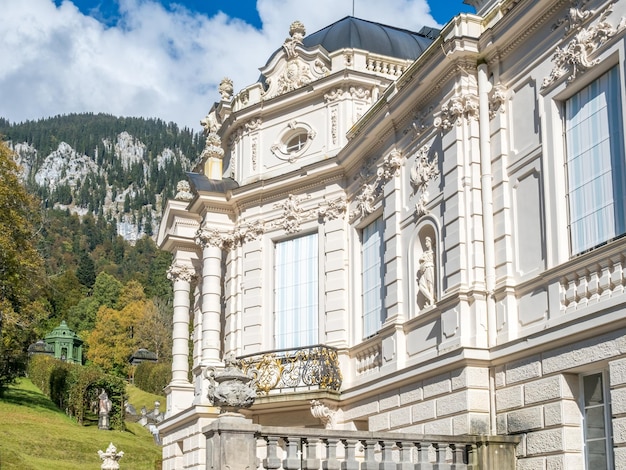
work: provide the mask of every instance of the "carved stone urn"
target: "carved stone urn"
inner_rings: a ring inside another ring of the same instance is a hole
[[[205,373],[209,381],[208,397],[213,405],[220,408],[222,413],[237,413],[241,409],[250,407],[254,403],[256,396],[256,387],[255,383],[256,375],[255,371],[249,371],[246,375],[237,365],[234,355],[229,355],[224,358],[225,366],[223,370],[216,372],[215,368],[208,368]]]

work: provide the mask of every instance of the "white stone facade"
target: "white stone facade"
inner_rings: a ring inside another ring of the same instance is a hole
[[[232,82],[203,122],[209,139],[200,167],[190,176],[192,199],[169,201],[160,230],[159,245],[174,253],[174,361],[165,422],[160,426],[164,444],[164,469],[206,468],[202,428],[217,415],[207,398],[206,368],[219,366],[225,355],[247,356],[277,349],[279,328],[277,245],[316,233],[315,275],[311,342],[336,348],[343,381],[339,392],[313,388],[276,391],[260,396],[247,414],[256,424],[325,427],[309,410],[311,399],[320,401],[336,413],[332,424],[347,429],[444,434],[519,434],[518,469],[596,468],[626,468],[626,239],[624,235],[625,192],[626,52],[626,2],[591,0],[473,0],[478,14],[464,14],[453,18],[415,61],[375,55],[360,49],[327,50],[303,45],[300,24],[261,71],[266,79],[232,95]],[[600,229],[600,242],[582,250],[574,243],[575,221],[574,167],[566,111],[575,107],[580,94],[602,82],[609,72],[617,91],[607,109],[613,184],[611,214],[596,215],[615,232]],[[364,312],[364,235],[378,219],[380,224],[382,320],[375,328]],[[605,439],[595,438],[599,416],[605,417]],[[193,342],[192,368],[188,371],[188,340]],[[591,458],[605,444],[605,457]]]

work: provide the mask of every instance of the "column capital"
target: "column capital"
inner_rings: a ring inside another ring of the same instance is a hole
[[[202,227],[196,232],[195,237],[195,241],[197,245],[204,247],[211,246],[216,247],[222,249],[224,248],[224,237],[216,228],[212,228]]]
[[[178,264],[177,265],[175,261],[170,267],[167,273],[168,279],[174,281],[181,280],[183,281],[192,282],[197,276],[196,270],[193,266]]]

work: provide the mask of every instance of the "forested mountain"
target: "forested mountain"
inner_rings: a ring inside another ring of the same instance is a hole
[[[17,154],[27,188],[41,199],[46,207],[67,208],[78,214],[92,213],[116,223],[118,233],[128,240],[134,240],[144,235],[153,235],[158,224],[164,201],[174,196],[177,182],[182,179],[202,150],[203,136],[187,128],[180,129],[176,124],[154,119],[117,117],[105,114],[72,114],[14,124],[0,118],[0,135]]]
[[[204,140],[200,134],[155,119],[121,118],[103,114],[77,114],[15,124],[0,118],[0,232],[0,243],[0,389],[23,369],[27,345],[49,332],[63,320],[85,341],[85,360],[124,377],[128,371],[128,358],[132,352],[142,347],[157,353],[160,359],[167,361],[171,352],[172,284],[166,277],[172,255],[158,249],[154,241],[164,202],[175,195],[176,186],[202,151]],[[33,261],[24,260],[29,252]]]

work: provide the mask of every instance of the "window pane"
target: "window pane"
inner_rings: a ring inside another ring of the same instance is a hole
[[[376,333],[380,328],[384,320],[383,299],[383,228],[382,217],[378,219],[363,229],[362,236],[362,284],[363,306],[363,336],[366,338]]]
[[[566,137],[567,155],[568,197],[572,251],[578,253],[594,247],[625,232],[625,197],[624,157],[618,68],[614,68],[566,101]]]
[[[318,340],[318,250],[317,233],[302,237],[277,243],[275,249],[275,347],[279,349],[308,346],[317,344]]]
[[[605,394],[603,376],[601,372],[597,374],[587,375],[582,377],[582,402],[584,409],[584,421],[585,451],[587,463],[587,468],[595,470],[604,470],[609,469],[611,453],[611,445],[610,434],[608,434],[607,423],[610,418],[610,412],[609,408],[605,402]]]

